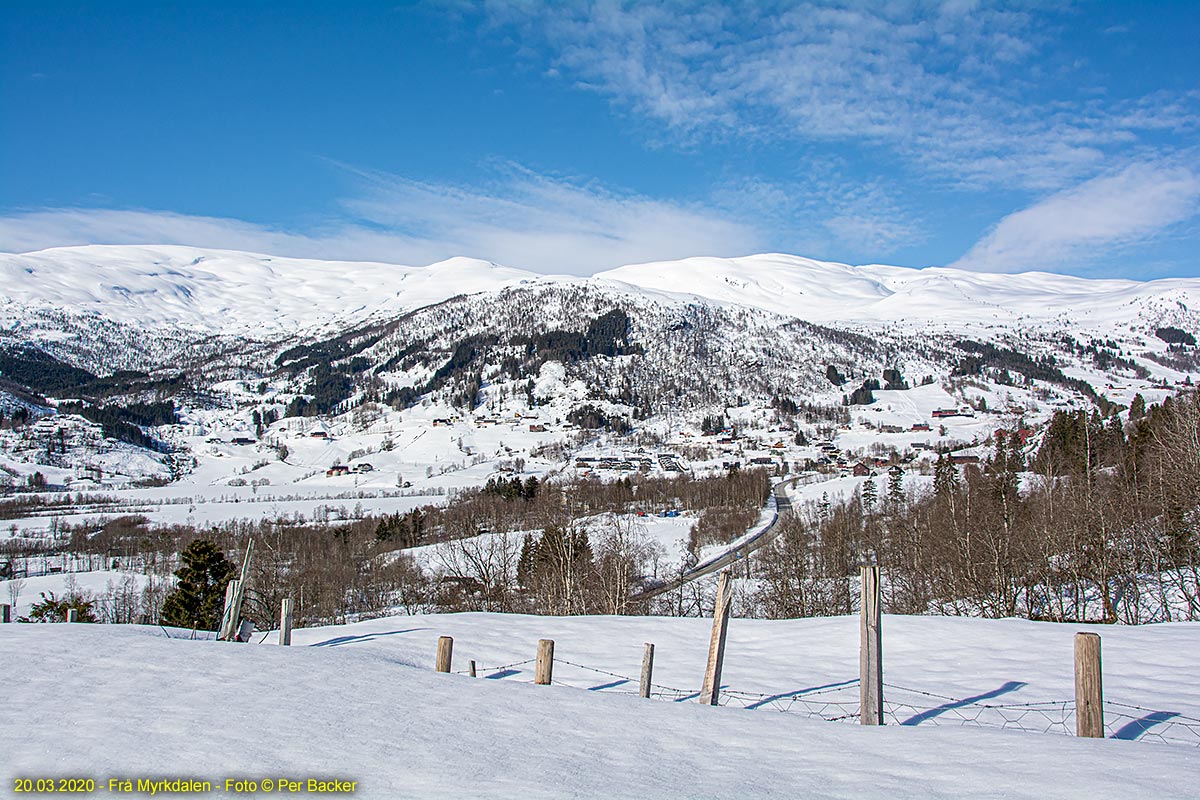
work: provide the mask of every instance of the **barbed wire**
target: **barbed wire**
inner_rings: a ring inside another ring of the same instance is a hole
[[[576,663],[559,658],[555,658],[555,665],[561,664],[571,666],[607,676],[621,679],[625,681],[632,682],[636,680],[640,681],[640,679],[635,679],[628,676],[622,675],[605,670]]]
[[[1155,710],[1133,705],[1113,702],[1105,702],[1105,729],[1109,738],[1200,746],[1200,720],[1177,712]],[[1138,712],[1132,715],[1129,711]]]
[[[884,682],[884,689],[938,701],[935,705],[884,698],[884,721],[897,726],[948,725],[998,728],[1040,733],[1074,735],[1076,710],[1074,700],[1057,700],[1010,703],[986,702],[986,694],[975,698],[959,698],[940,693]],[[837,697],[857,690],[861,682],[856,678],[839,683],[775,694],[723,688],[718,695],[718,705],[753,710],[766,708],[781,713],[796,713],[833,722],[857,722],[861,717],[859,698]],[[1200,719],[1179,713],[1112,701],[1104,701],[1105,727],[1108,738],[1200,746]],[[650,696],[664,701],[681,702],[700,696],[700,689],[685,689],[652,683]],[[640,683],[639,678],[556,657],[555,664],[586,671],[631,684]],[[596,686],[584,686],[556,677],[552,685],[617,694],[638,695],[638,690],[618,687],[618,683]],[[497,673],[534,663],[537,659],[531,659],[489,668],[477,668],[477,674]],[[517,678],[518,672],[498,678],[532,684],[531,678]]]
[[[535,662],[536,658],[531,658],[525,660],[495,667],[477,667],[476,670],[477,675],[488,672],[493,673],[500,672],[517,667],[523,666]],[[469,674],[469,669],[455,670],[453,674],[459,674],[464,675]]]
[[[1106,709],[1110,707],[1135,711],[1151,713],[1167,713],[1172,714],[1173,720],[1183,723],[1200,725],[1200,718],[1192,717],[1175,712],[1163,712],[1159,710],[1128,704],[1112,701],[1105,701],[1104,705]],[[1119,714],[1122,712],[1115,712]]]

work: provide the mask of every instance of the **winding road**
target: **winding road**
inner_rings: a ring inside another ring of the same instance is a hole
[[[687,583],[725,568],[734,564],[770,542],[778,534],[780,519],[791,512],[792,506],[785,490],[786,484],[793,484],[803,476],[798,476],[778,482],[773,486],[767,508],[772,511],[772,518],[762,530],[716,557],[700,563],[669,580],[654,583],[639,590],[630,597],[630,601],[644,601],[678,588]]]

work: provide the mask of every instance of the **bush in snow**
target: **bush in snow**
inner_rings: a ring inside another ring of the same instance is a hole
[[[77,614],[77,621],[83,623],[97,623],[93,608],[94,602],[76,593],[72,593],[62,598],[56,598],[53,592],[41,592],[41,601],[32,605],[29,616],[21,618],[21,622],[66,622],[69,610],[75,610]]]

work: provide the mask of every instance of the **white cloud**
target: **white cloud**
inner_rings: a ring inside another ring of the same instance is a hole
[[[1080,265],[1088,256],[1141,243],[1200,213],[1200,174],[1186,166],[1158,162],[1133,164],[1116,173],[1097,177],[1003,218],[987,235],[951,266],[980,271],[1002,271],[1053,270]]]
[[[755,219],[773,233],[772,248],[819,258],[878,262],[899,248],[916,244],[926,239],[925,227],[910,210],[903,208],[889,187],[878,179],[848,176],[836,159],[824,162],[809,161],[805,166],[810,175],[804,181],[776,182],[760,179],[746,179],[730,182],[718,188],[713,197],[715,203],[741,219]]]
[[[175,244],[259,252],[287,256],[360,260],[376,259],[395,248],[411,249],[412,241],[352,225],[341,225],[310,234],[286,231],[233,219],[179,214],[164,211],[68,208],[50,208],[9,214],[0,218],[0,251],[25,252],[53,247],[93,244]]]
[[[500,179],[483,188],[420,182],[378,173],[359,173],[364,187],[357,197],[343,201],[347,213],[301,233],[230,219],[141,210],[45,209],[0,216],[0,251],[21,252],[57,246],[88,244],[181,244],[304,257],[383,261],[423,265],[461,254],[540,272],[584,274],[640,261],[673,259],[696,255],[740,255],[765,249],[765,239],[754,226],[738,222],[731,215],[696,205],[667,202],[575,181],[552,178],[510,166],[504,169]]]
[[[712,3],[632,4],[599,0],[588,3],[493,2],[485,4],[495,25],[519,29],[521,41],[545,43],[554,69],[579,86],[605,95],[686,142],[701,137],[767,137],[791,141],[849,143],[885,148],[914,170],[966,188],[1021,187],[1042,191],[1061,188],[1101,170],[1108,151],[1125,147],[1147,132],[1196,130],[1196,97],[1163,95],[1100,103],[1068,75],[1052,81],[1032,70],[1053,69],[1053,59],[1034,58],[1049,52],[1062,19],[1050,5],[1004,8],[969,1],[884,3],[828,2],[723,5]]]
[[[510,164],[500,168],[500,180],[477,188],[415,181],[385,174],[361,173],[368,184],[363,196],[345,204],[354,215],[382,227],[424,237],[460,252],[538,271],[583,274],[638,261],[680,258],[693,255],[740,255],[763,247],[764,239],[757,229],[707,207],[658,200],[631,193],[620,193],[592,183],[547,177]]]

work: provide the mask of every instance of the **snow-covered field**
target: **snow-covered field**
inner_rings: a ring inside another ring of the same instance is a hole
[[[33,605],[41,602],[42,595],[52,595],[59,599],[75,594],[98,600],[119,590],[141,592],[152,579],[144,573],[113,570],[93,570],[91,571],[49,574],[13,580],[0,580],[0,602],[11,606],[14,619],[29,615]],[[31,566],[37,570],[36,559]]]
[[[1106,701],[1140,707],[1141,723],[1112,718],[1110,734],[1125,738],[1143,730],[1142,741],[1082,740],[1066,735],[964,725],[961,718],[982,703],[1014,705],[1069,700],[1072,696],[1072,635],[1085,627],[1041,623],[887,616],[884,620],[884,677],[889,703],[917,703],[915,689],[930,693],[916,714],[902,709],[898,723],[874,729],[783,712],[775,695],[815,696],[857,677],[857,620],[850,617],[785,621],[731,621],[723,682],[729,707],[703,708],[685,693],[700,686],[708,637],[707,620],[621,617],[565,618],[466,614],[386,618],[347,626],[297,630],[292,648],[169,639],[157,628],[69,625],[12,625],[0,630],[0,660],[9,667],[10,702],[0,705],[0,752],[5,752],[5,792],[16,777],[89,776],[105,786],[109,777],[187,777],[211,780],[219,797],[225,778],[353,779],[363,797],[1038,797],[1188,797],[1200,782],[1200,747],[1148,741],[1175,721],[1200,718],[1200,689],[1193,680],[1200,625],[1182,624],[1094,629],[1103,636]],[[530,663],[494,669],[533,658],[538,638],[556,640],[555,686],[530,686]],[[456,671],[477,660],[480,678],[432,672],[437,636],[453,635]],[[632,694],[644,642],[656,643],[655,697],[646,701]]]

